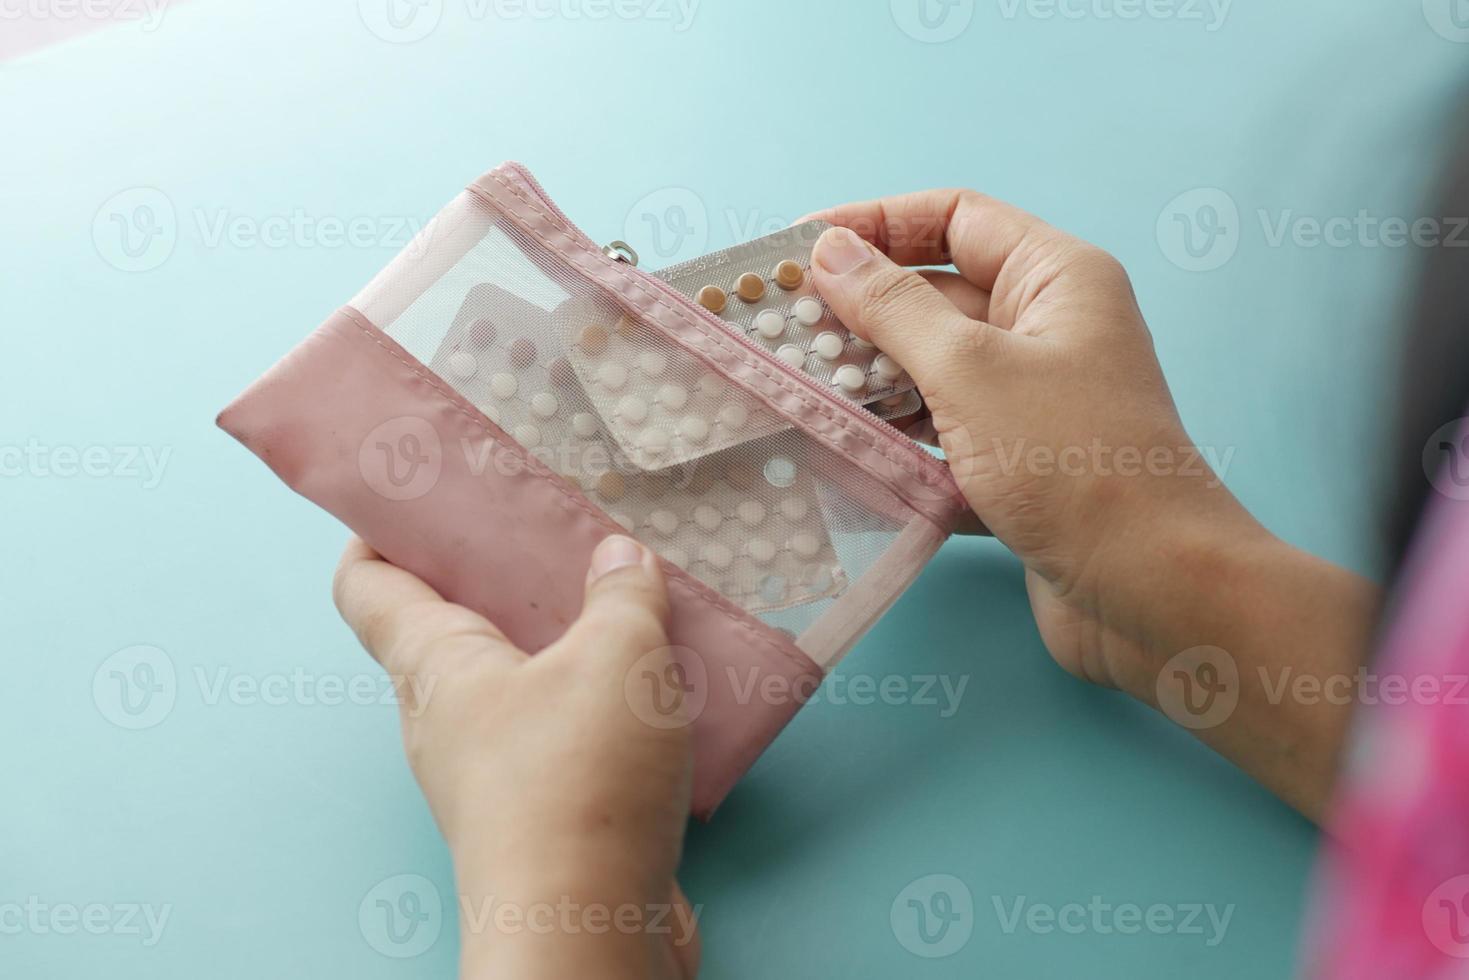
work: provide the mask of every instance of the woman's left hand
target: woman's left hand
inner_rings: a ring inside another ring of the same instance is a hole
[[[559,641],[533,657],[515,647],[493,623],[466,608],[447,602],[421,580],[381,559],[359,540],[347,545],[333,589],[341,614],[403,692],[401,716],[407,758],[453,853],[459,896],[464,976],[684,978],[695,976],[699,953],[695,916],[674,880],[690,805],[691,746],[687,726],[647,725],[648,706],[635,703],[646,686],[625,683],[630,670],[658,670],[670,656],[666,634],[668,600],[661,570],[651,552],[629,538],[614,536],[601,543],[590,564],[584,610]]]

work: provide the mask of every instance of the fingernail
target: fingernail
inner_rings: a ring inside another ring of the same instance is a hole
[[[591,561],[589,580],[595,581],[612,572],[631,566],[636,566],[642,563],[644,552],[642,546],[632,539],[621,535],[613,535],[603,540],[594,551]]]
[[[848,228],[838,228],[827,232],[818,240],[814,261],[832,275],[845,275],[872,257],[872,250],[866,242]]]

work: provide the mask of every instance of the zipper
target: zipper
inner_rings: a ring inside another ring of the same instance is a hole
[[[636,252],[633,261],[611,254],[626,244],[618,241],[605,246],[592,239],[562,211],[531,172],[521,163],[510,161],[503,165],[528,185],[543,206],[547,208],[573,237],[591,249],[628,266],[631,273],[646,285],[677,303],[682,309],[735,340],[759,359],[772,366],[783,376],[790,378],[847,416],[872,429],[887,443],[898,448],[916,460],[921,468],[935,469],[941,465],[938,460],[891,424],[827,390],[824,386],[801,373],[792,371],[772,353],[754,342],[741,332],[730,330],[727,324],[702,306],[636,265]]]

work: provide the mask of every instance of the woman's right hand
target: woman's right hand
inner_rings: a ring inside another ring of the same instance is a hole
[[[1227,724],[1201,734],[1304,811],[1317,814],[1329,784],[1346,711],[1298,712],[1284,721],[1250,681],[1253,668],[1276,669],[1288,655],[1296,668],[1351,671],[1362,656],[1376,606],[1376,590],[1355,576],[1299,553],[1267,533],[1234,498],[1187,435],[1170,394],[1127,274],[1112,256],[1013,207],[971,191],[941,190],[843,206],[812,215],[838,226],[819,239],[812,262],[815,285],[845,324],[901,362],[916,382],[958,484],[978,519],[1024,562],[1031,602],[1043,640],[1058,663],[1076,676],[1128,691],[1179,719],[1168,703],[1165,664],[1183,650],[1208,645],[1224,649],[1245,685],[1233,692],[1244,706]],[[1294,614],[1306,636],[1296,640],[1280,621]],[[1296,760],[1282,772],[1267,757],[1276,750]],[[951,262],[957,272],[914,271]]]

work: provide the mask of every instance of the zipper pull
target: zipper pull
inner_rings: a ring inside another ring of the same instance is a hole
[[[613,260],[637,267],[639,262],[639,257],[636,251],[625,242],[618,240],[605,245],[602,250],[605,255]]]

